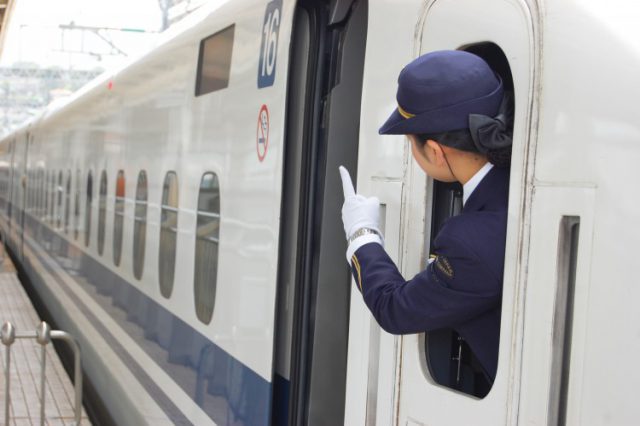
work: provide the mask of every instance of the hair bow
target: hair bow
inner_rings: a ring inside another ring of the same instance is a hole
[[[511,96],[505,94],[496,117],[491,117],[479,114],[469,114],[469,130],[475,146],[480,153],[485,154],[489,151],[507,147],[512,144],[512,127],[511,125],[513,117],[513,102]]]

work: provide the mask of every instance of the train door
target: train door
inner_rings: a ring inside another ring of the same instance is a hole
[[[482,56],[505,79],[505,86],[513,88],[515,99],[514,143],[512,155],[511,179],[498,370],[493,384],[479,373],[473,357],[465,343],[451,330],[404,336],[401,343],[400,382],[398,393],[398,423],[404,425],[441,424],[505,424],[515,420],[519,378],[518,357],[523,334],[518,329],[520,297],[526,253],[522,248],[527,220],[523,220],[530,193],[525,184],[530,179],[529,152],[533,146],[529,135],[534,112],[535,82],[538,69],[536,60],[538,52],[534,11],[518,0],[479,2],[471,0],[440,0],[427,3],[419,25],[416,54],[445,49],[465,49]],[[405,254],[404,265],[425,267],[430,241],[446,218],[459,212],[461,204],[461,187],[454,185],[443,185],[429,181],[425,192],[409,190],[403,205],[408,206],[405,223]],[[409,182],[420,182],[421,170],[411,161],[409,168]],[[427,225],[424,234],[408,232],[407,224],[419,223],[422,218]],[[425,247],[421,254],[410,248]]]
[[[357,164],[360,106],[367,23],[368,2],[364,0],[337,0],[331,2],[301,1],[296,9],[288,91],[287,132],[284,173],[279,275],[279,290],[275,363],[273,424],[312,425],[336,425],[344,423],[347,348],[350,292],[350,273],[345,257],[346,243],[340,215],[343,198],[338,170],[339,165],[346,165],[355,177]]]

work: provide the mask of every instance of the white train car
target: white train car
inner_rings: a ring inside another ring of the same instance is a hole
[[[0,142],[0,224],[4,238],[32,292],[55,324],[76,336],[82,347],[84,373],[100,401],[91,407],[104,424],[281,425],[636,424],[640,414],[634,390],[640,376],[632,362],[640,352],[639,286],[633,284],[640,272],[633,246],[640,244],[640,229],[632,225],[640,212],[630,184],[640,155],[640,88],[636,75],[640,58],[640,8],[629,1],[441,0],[236,1],[206,7],[166,35],[159,46],[121,69],[104,74],[63,105],[58,105]],[[432,235],[459,203],[459,187],[431,182],[414,163],[404,137],[378,136],[377,129],[395,105],[396,77],[403,66],[419,54],[440,49],[467,49],[485,58],[515,93],[516,109],[498,371],[494,383],[486,383],[478,373],[472,354],[452,330],[392,337],[377,326],[350,281],[340,214],[342,195],[337,166],[345,164],[357,178],[359,192],[382,199],[386,249],[407,277],[424,268]]]

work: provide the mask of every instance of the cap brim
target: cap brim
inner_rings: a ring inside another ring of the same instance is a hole
[[[379,129],[379,135],[396,134],[405,134],[404,132],[396,130],[399,127],[404,127],[399,125],[403,124],[402,123],[408,121],[395,109],[386,121]]]

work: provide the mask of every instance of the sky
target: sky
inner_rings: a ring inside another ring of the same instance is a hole
[[[37,63],[41,67],[57,66],[67,69],[80,69],[109,68],[121,62],[125,56],[108,54],[118,51],[94,34],[78,30],[61,30],[58,25],[74,23],[80,26],[92,26],[141,29],[149,33],[142,33],[112,31],[103,33],[111,39],[118,49],[123,51],[129,55],[133,55],[154,45],[161,25],[161,11],[157,0],[18,0],[16,4],[6,37],[3,53],[0,59],[0,66],[10,66],[19,62]],[[69,52],[84,51],[93,54]]]

